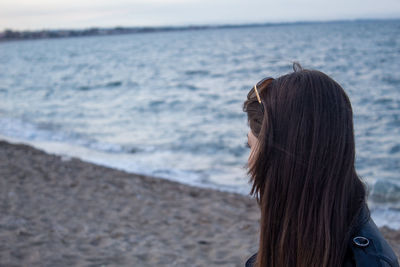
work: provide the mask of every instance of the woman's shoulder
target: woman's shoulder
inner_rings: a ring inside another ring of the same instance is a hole
[[[370,215],[367,207],[364,207],[360,215],[358,226],[351,238],[349,243],[347,252],[343,266],[348,267],[362,266],[371,267],[379,266],[386,267],[400,267],[396,256],[392,249],[380,232]],[[257,254],[255,254],[246,261],[245,267],[253,267],[257,256]]]
[[[351,238],[344,266],[381,266],[400,267],[396,256],[392,249],[380,232],[378,228],[370,216],[367,208],[365,208],[361,215],[362,222]]]

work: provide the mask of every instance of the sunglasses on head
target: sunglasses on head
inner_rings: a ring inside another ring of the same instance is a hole
[[[247,97],[249,101],[250,100],[253,100],[255,97],[260,104],[261,104],[262,112],[264,112],[264,107],[262,103],[262,101],[260,97],[260,92],[266,88],[274,79],[275,78],[267,77],[258,82],[249,92]]]

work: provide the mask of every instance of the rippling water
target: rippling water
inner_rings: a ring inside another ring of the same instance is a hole
[[[354,109],[357,153],[357,170],[370,186],[370,201],[379,224],[387,224],[400,228],[400,21],[382,21],[282,25],[247,28],[220,29],[97,37],[42,40],[0,43],[0,133],[3,137],[31,143],[48,151],[79,157],[94,162],[134,172],[149,174],[188,183],[247,193],[249,188],[244,167],[249,153],[245,146],[247,129],[245,115],[242,111],[242,103],[252,85],[265,76],[278,76],[291,71],[291,61],[299,61],[304,67],[321,70],[336,79],[349,94]]]

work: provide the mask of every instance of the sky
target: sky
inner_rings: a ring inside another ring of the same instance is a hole
[[[20,30],[63,29],[79,29],[92,27],[139,26],[169,26],[258,23],[277,22],[316,21],[363,19],[375,18],[384,19],[400,18],[400,0],[273,0],[141,0],[0,0],[0,31],[7,29]]]

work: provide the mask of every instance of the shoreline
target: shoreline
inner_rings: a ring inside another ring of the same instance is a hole
[[[248,28],[255,27],[269,27],[280,26],[303,25],[328,24],[339,23],[379,22],[392,21],[398,21],[400,18],[374,18],[370,18],[323,20],[305,20],[281,22],[271,22],[232,24],[211,24],[185,25],[181,26],[177,25],[165,26],[147,26],[125,27],[120,26],[114,27],[90,27],[79,29],[52,29],[30,30],[19,30],[5,29],[0,32],[0,42],[19,41],[34,40],[49,39],[72,38],[102,36],[124,35],[131,34],[141,34],[165,32],[200,31],[203,30]]]
[[[117,153],[110,153],[106,151],[97,151],[88,147],[54,141],[31,141],[0,134],[0,142],[5,142],[14,145],[25,145],[50,155],[59,156],[65,160],[73,159],[77,159],[90,164],[98,165],[103,167],[128,173],[129,174],[150,177],[156,179],[166,180],[190,186],[191,187],[209,189],[215,190],[221,192],[227,192],[236,193],[243,196],[248,196],[248,192],[250,192],[250,184],[243,183],[243,190],[239,190],[234,186],[230,185],[218,184],[210,182],[204,183],[203,179],[187,179],[187,176],[193,175],[193,173],[186,173],[186,175],[172,171],[175,174],[161,175],[154,175],[150,170],[149,172],[143,171],[143,168],[138,169],[134,168],[130,168],[123,165],[115,164],[118,158],[114,156],[119,154]],[[103,161],[104,158],[108,158],[108,162]],[[248,177],[245,177],[243,181],[248,181]],[[249,188],[244,188],[247,184]],[[126,161],[126,158],[121,160]]]
[[[36,266],[40,265],[75,266],[133,266],[244,266],[244,262],[258,249],[258,225],[259,213],[255,200],[240,194],[190,186],[173,181],[134,174],[89,163],[77,159],[48,154],[31,146],[0,141],[0,235],[2,242],[0,246],[0,265],[11,266]],[[400,253],[400,232],[386,227],[379,228],[399,257]]]

